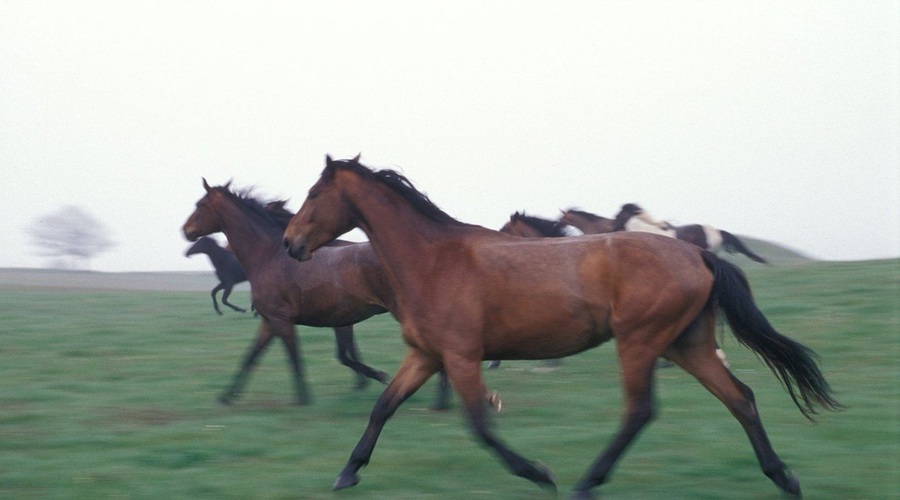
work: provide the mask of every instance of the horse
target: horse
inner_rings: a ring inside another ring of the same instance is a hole
[[[236,258],[231,250],[220,246],[214,239],[205,236],[200,238],[186,251],[185,255],[189,256],[202,253],[207,255],[215,270],[216,275],[220,282],[212,289],[211,294],[214,310],[221,316],[222,314],[216,298],[217,292],[222,291],[222,303],[233,310],[243,313],[247,310],[231,304],[228,299],[235,285],[247,281],[247,277]]]
[[[558,221],[562,224],[574,227],[579,230],[584,234],[604,234],[617,231],[617,226],[615,220],[577,209],[571,208],[563,210]]]
[[[507,222],[501,227],[500,231],[514,236],[534,238],[547,237],[562,237],[569,236],[565,229],[565,225],[557,221],[535,216],[528,215],[524,212],[517,212],[512,214]],[[549,371],[557,369],[562,363],[562,359],[548,359],[539,367],[535,369],[539,371]],[[486,367],[489,369],[497,369],[500,365],[500,361],[496,360],[491,360]]]
[[[536,238],[543,237],[564,237],[569,235],[565,229],[565,224],[552,220],[526,214],[526,213],[517,211],[512,214],[507,222],[501,227],[500,232],[511,234],[515,236]]]
[[[634,232],[566,238],[521,238],[459,221],[442,210],[400,173],[392,170],[373,170],[354,159],[336,161],[327,156],[325,168],[285,230],[284,243],[289,254],[302,261],[318,258],[325,244],[357,226],[366,233],[397,295],[389,307],[399,321],[407,350],[400,368],[374,405],[366,429],[334,483],[335,491],[358,484],[360,469],[367,464],[386,421],[434,372],[445,368],[477,438],[497,455],[515,475],[556,490],[550,468],[519,455],[500,440],[488,423],[488,413],[480,401],[483,359],[541,359],[575,354],[615,339],[626,406],[620,430],[572,491],[577,498],[591,498],[591,489],[605,482],[614,464],[641,430],[654,416],[653,375],[657,357],[664,355],[693,375],[728,408],[747,433],[763,471],[782,491],[799,496],[801,485],[775,452],[763,428],[751,389],[733,376],[714,354],[717,309],[723,310],[734,335],[768,364],[802,414],[811,419],[820,408],[840,409],[811,349],[777,332],[754,303],[747,280],[739,268],[712,253],[678,240]]]
[[[283,208],[284,202],[272,202],[266,205],[248,194],[232,191],[229,183],[224,186],[210,187],[204,178],[203,185],[206,193],[196,204],[196,208],[184,224],[182,230],[187,240],[200,242],[201,237],[218,232],[226,234],[237,260],[246,273],[251,285],[252,302],[261,318],[256,338],[252,343],[232,383],[218,398],[223,404],[230,404],[239,396],[259,358],[273,338],[280,338],[289,359],[297,403],[303,405],[311,403],[312,397],[304,376],[295,325],[333,327],[337,344],[337,357],[340,363],[355,371],[357,388],[366,387],[369,378],[385,383],[390,376],[363,363],[355,345],[353,325],[370,317],[387,311],[384,305],[391,299],[380,284],[384,281],[374,253],[368,244],[352,244],[345,242],[323,249],[323,259],[311,265],[302,264],[286,256],[281,246],[282,232],[293,214]]]
[[[754,261],[765,264],[769,263],[764,258],[751,251],[741,240],[731,233],[705,224],[694,224],[674,226],[664,221],[657,220],[638,205],[631,203],[624,204],[613,220],[585,212],[571,209],[564,212],[559,221],[582,230],[586,234],[598,234],[617,231],[639,231],[648,232],[683,240],[713,252],[723,249],[730,253],[741,253]]]

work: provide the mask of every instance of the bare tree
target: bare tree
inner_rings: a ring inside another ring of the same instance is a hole
[[[104,224],[84,209],[70,205],[40,217],[26,230],[31,236],[33,245],[38,248],[38,254],[57,258],[56,265],[63,262],[63,267],[77,268],[86,267],[90,259],[116,245],[109,236],[109,230]]]

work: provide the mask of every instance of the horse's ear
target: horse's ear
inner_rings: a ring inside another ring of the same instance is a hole
[[[211,189],[204,176],[204,178],[202,178],[203,187],[208,194],[211,190]]]
[[[359,163],[360,158],[361,156],[361,152],[359,153],[351,160],[355,163]]]
[[[336,164],[330,155],[326,155],[326,165],[321,175],[322,178],[329,179],[333,178]]]
[[[223,186],[226,190],[230,190],[230,187],[233,181],[233,179],[231,179]]]

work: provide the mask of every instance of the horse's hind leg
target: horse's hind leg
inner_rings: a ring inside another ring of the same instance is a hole
[[[487,407],[485,403],[487,395],[481,376],[481,359],[468,359],[460,355],[448,354],[444,360],[444,365],[451,383],[462,401],[473,429],[478,438],[486,445],[493,449],[515,475],[529,480],[539,485],[555,489],[556,487],[551,471],[543,464],[530,461],[514,452],[499,440],[489,427]]]
[[[224,287],[223,283],[219,283],[212,289],[211,294],[214,309],[220,316],[222,313],[217,302],[216,295],[219,291],[223,289]]]
[[[602,454],[598,456],[585,476],[575,486],[572,494],[573,498],[592,498],[590,490],[606,481],[614,465],[643,428],[652,420],[655,414],[653,391],[653,371],[657,361],[657,354],[644,349],[637,344],[626,346],[621,340],[617,345],[622,370],[625,410],[620,428],[618,432]]]
[[[232,304],[228,302],[228,298],[233,290],[233,286],[228,286],[224,288],[222,299],[222,303],[234,310],[242,313],[246,313],[246,309],[241,308]]]
[[[359,482],[358,471],[369,462],[377,440],[387,420],[405,400],[424,384],[426,380],[440,368],[440,363],[435,359],[428,356],[417,349],[411,348],[407,353],[398,371],[376,402],[371,412],[368,425],[362,437],[352,452],[347,464],[341,471],[334,484],[333,489],[337,490],[353,486]]]
[[[776,454],[767,436],[759,416],[752,390],[731,374],[718,357],[711,345],[696,345],[696,346],[672,348],[667,354],[674,362],[696,377],[705,387],[723,403],[743,427],[749,439],[763,471],[783,492],[800,496],[800,485],[796,477],[788,471],[785,465]]]
[[[354,336],[353,326],[352,326],[336,327],[334,329],[337,347],[337,357],[340,363],[350,368],[356,372],[356,388],[361,389],[367,386],[369,377],[385,384],[390,377],[387,373],[379,370],[375,370],[362,362],[355,343]]]

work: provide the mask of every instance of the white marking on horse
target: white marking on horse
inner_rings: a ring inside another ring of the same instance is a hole
[[[722,247],[724,240],[719,229],[705,224],[702,226],[706,240],[706,249],[713,252],[717,252]]]

